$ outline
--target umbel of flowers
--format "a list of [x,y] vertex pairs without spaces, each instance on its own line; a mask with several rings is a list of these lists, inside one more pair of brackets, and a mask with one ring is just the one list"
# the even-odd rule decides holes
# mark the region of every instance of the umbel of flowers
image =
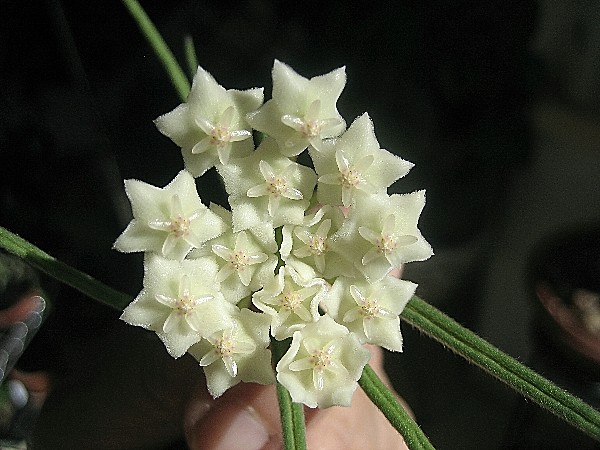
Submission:
[[[143,289],[121,316],[126,322],[155,331],[175,359],[188,351],[205,370],[208,390],[215,398],[240,381],[268,384],[277,380],[289,390],[293,401],[312,406],[348,405],[370,354],[363,344],[372,343],[396,352],[402,349],[399,315],[417,287],[414,283],[391,276],[390,272],[406,263],[430,258],[432,250],[416,226],[426,198],[423,191],[402,195],[386,193],[391,184],[408,173],[412,164],[379,147],[369,115],[361,115],[348,127],[335,106],[346,82],[344,67],[307,80],[282,62],[274,61],[272,98],[263,104],[263,89],[226,90],[200,67],[186,102],[155,120],[158,130],[180,147],[185,167],[164,189],[136,180],[125,180],[125,187],[132,206],[133,219],[113,245],[122,252],[145,252]],[[216,165],[228,195],[229,209],[213,204],[206,208],[199,197],[194,180]],[[291,338],[291,345],[275,367],[272,363],[270,342]],[[308,150],[312,166],[297,163],[297,156]],[[261,132],[261,143],[255,149],[254,130]]]

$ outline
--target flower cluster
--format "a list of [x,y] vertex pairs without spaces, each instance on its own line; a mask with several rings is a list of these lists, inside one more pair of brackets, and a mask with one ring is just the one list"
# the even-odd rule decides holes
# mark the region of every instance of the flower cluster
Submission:
[[[396,352],[402,349],[399,315],[416,289],[416,284],[389,275],[406,262],[428,259],[433,251],[416,226],[425,201],[424,192],[389,196],[387,188],[410,171],[412,164],[379,147],[369,115],[361,115],[348,127],[335,106],[346,82],[344,67],[307,80],[282,62],[274,61],[272,98],[263,104],[263,89],[225,90],[201,67],[195,76],[187,101],[154,121],[159,130],[181,148],[185,168],[163,189],[135,180],[126,180],[125,187],[132,206],[133,219],[113,245],[122,252],[145,252],[144,288],[121,316],[124,321],[156,332],[174,358],[190,352],[204,369],[209,391],[215,398],[240,381],[273,384],[276,379],[289,390],[293,400],[311,406],[348,405],[370,354],[363,344],[372,343]],[[198,194],[194,179],[215,166],[227,191],[230,210],[216,204],[204,205]],[[271,339],[282,341],[291,338],[289,348],[273,369],[270,347]],[[307,150],[311,165],[299,164],[297,156]],[[256,136],[263,136],[255,149]]]

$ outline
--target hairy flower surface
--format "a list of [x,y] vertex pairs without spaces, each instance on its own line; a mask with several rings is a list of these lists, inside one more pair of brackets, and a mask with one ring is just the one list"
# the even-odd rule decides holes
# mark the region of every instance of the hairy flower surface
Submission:
[[282,153],[287,156],[295,156],[302,152],[310,145],[319,148],[323,139],[337,136],[343,132],[345,127],[345,121],[337,110],[336,103],[345,85],[346,80],[345,69],[342,67],[327,74],[307,79],[298,74],[287,65],[276,60],[272,70],[273,84],[272,99],[266,102],[260,109],[248,115],[247,121],[256,129],[274,138],[279,145]]
[[359,338],[361,342],[379,345],[391,351],[402,351],[402,340],[399,316],[416,290],[416,284],[390,276],[386,276],[381,280],[372,284],[364,280],[341,277],[337,278],[322,303],[323,308],[339,323],[344,325]]
[[355,334],[349,332],[347,328],[333,320],[330,316],[326,315],[295,332],[289,349],[277,365],[277,379],[289,392],[294,402],[303,403],[310,407],[319,407],[324,408],[334,405],[349,406],[363,369],[370,357],[370,352],[361,345]]
[[[225,299],[234,304],[238,303],[241,299],[248,296],[263,286],[265,282],[271,278],[277,264],[277,257],[274,253],[277,247],[274,235],[260,234],[264,239],[258,239],[251,229],[234,233],[231,229],[216,238],[205,243],[199,248],[190,253],[190,258],[206,256],[214,256],[219,267],[216,280],[221,286],[221,291]],[[231,226],[231,212],[217,205],[210,205],[210,210],[219,216],[226,223]]]
[[275,378],[271,364],[271,352],[267,348],[270,342],[269,329],[271,320],[263,314],[253,312],[247,309],[242,309],[233,316],[234,324],[230,327],[215,332],[190,348],[189,353],[196,358],[204,369],[209,393],[215,398],[221,395],[226,390],[242,381],[264,384],[271,384],[275,382]]
[[301,224],[304,219],[304,212],[308,207],[316,181],[316,176],[313,170],[291,160],[280,153],[277,145],[272,139],[266,138],[252,155],[245,158],[236,160],[227,165],[219,167],[219,171],[224,181],[226,190],[229,194],[229,203],[232,209],[234,232],[259,226],[265,223],[270,223],[274,229],[285,224]]
[[329,280],[341,275],[350,276],[355,276],[360,273],[343,257],[333,250],[330,238],[341,225],[344,219],[342,211],[338,208],[331,207],[327,205],[318,209],[314,214],[305,217],[303,225],[285,225],[282,229],[282,242],[280,253],[287,266],[292,267],[305,278],[318,277]]
[[180,105],[170,112],[159,117],[155,121],[158,130],[181,147],[186,168],[195,176],[199,176],[218,163],[227,164],[231,156],[240,157],[249,155],[253,150],[253,146],[251,129],[245,118],[246,114],[258,108],[263,103],[263,88],[243,91],[227,90],[220,86],[208,72],[199,67],[186,102]]
[[201,246],[206,241],[222,234],[226,229],[226,224],[216,215],[203,205],[197,192],[194,179],[189,172],[182,170],[165,188],[159,188],[137,180],[125,180],[126,193],[130,200],[134,218],[114,243],[116,249],[123,252],[153,252],[168,258],[182,260],[192,248]]
[[140,326],[156,332],[172,356],[179,357],[203,337],[209,336],[217,331],[233,325],[232,316],[236,308],[224,299],[215,280],[218,268],[213,259],[207,258],[179,261],[166,259],[156,255],[149,255],[145,260],[144,287],[131,304],[124,310],[121,319],[130,324]]
[[423,190],[409,194],[379,195],[373,195],[366,199],[358,199],[350,217],[332,238],[333,244],[337,252],[349,258],[370,282],[380,280],[389,273],[392,269],[401,267],[405,263],[424,260],[430,257],[433,253],[431,246],[423,237],[417,226],[419,217],[425,202],[425,195]]
[[271,333],[278,341],[292,336],[293,332],[303,327],[308,323],[314,321],[318,318],[318,305],[325,289],[325,281],[318,278],[303,279],[294,269],[284,266],[279,271],[264,288],[253,295],[253,302],[256,307],[271,317]]
[[413,164],[402,159],[381,148],[375,136],[372,121],[366,113],[354,121],[347,131],[339,138],[324,142],[319,151],[312,150],[311,155],[318,177],[318,201],[323,204],[350,206],[358,195],[365,197],[377,193],[384,193],[391,184],[408,173]]

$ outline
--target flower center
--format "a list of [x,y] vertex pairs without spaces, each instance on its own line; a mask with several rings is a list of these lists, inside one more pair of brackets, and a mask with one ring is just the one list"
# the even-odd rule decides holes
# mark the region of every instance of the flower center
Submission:
[[324,254],[328,250],[328,246],[325,238],[321,236],[317,235],[312,235],[309,245],[309,248],[312,254],[318,256]]
[[321,125],[319,120],[306,120],[306,118],[300,128],[300,132],[304,137],[311,138],[320,136],[321,132]]
[[345,170],[340,172],[340,177],[339,175],[340,182],[343,187],[350,188],[356,187],[360,184],[362,180],[359,172],[354,168],[350,167]]
[[224,126],[218,123],[210,133],[214,145],[222,147],[229,143],[231,140],[231,134],[228,127]]
[[376,246],[379,252],[386,254],[395,251],[398,246],[397,241],[393,235],[384,234],[376,241]]
[[285,178],[281,177],[272,177],[267,183],[267,189],[269,194],[276,196],[280,196],[286,192],[287,188],[287,182]]
[[321,372],[328,368],[332,363],[332,358],[331,353],[324,349],[320,349],[313,353],[310,357],[310,362],[314,370]]
[[178,314],[185,316],[193,312],[197,305],[197,301],[188,294],[183,294],[177,298],[175,305],[175,309],[177,310]]
[[361,314],[366,317],[372,318],[378,316],[380,312],[380,308],[376,299],[370,297],[364,300],[366,301],[361,305]]
[[169,232],[179,238],[185,236],[189,233],[190,227],[190,219],[178,213],[175,217],[172,217],[169,226]]
[[238,251],[234,251],[229,260],[230,264],[237,270],[242,270],[249,265],[249,257],[245,252],[241,250],[236,250]]
[[224,334],[222,338],[217,338],[214,344],[215,351],[222,357],[230,356],[234,353],[235,349],[235,342],[231,337]]
[[293,312],[300,306],[302,302],[302,297],[297,291],[289,290],[284,292],[281,298],[281,306],[288,311]]

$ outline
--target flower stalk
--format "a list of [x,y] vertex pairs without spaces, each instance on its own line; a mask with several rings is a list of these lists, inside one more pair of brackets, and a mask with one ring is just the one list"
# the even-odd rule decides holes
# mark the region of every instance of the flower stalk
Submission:
[[[287,389],[281,383],[277,382],[276,389],[280,413],[282,432],[282,437],[285,450],[305,450],[306,448],[304,405],[299,403],[294,403]],[[271,339],[271,344],[273,355],[273,361],[275,365],[287,351],[290,343],[290,339],[279,341],[275,339]]]
[[402,319],[493,376],[523,395],[600,442],[600,413],[590,406],[500,350],[423,300],[414,296],[401,314]]
[[380,410],[383,413],[390,423],[403,437],[406,443],[411,450],[425,450],[434,448],[421,429],[402,406],[394,395],[379,378],[371,367],[368,364],[363,370],[363,374],[359,380],[359,384],[363,390],[371,400]]
[[122,0],[124,4],[138,25],[141,31],[155,52],[170,78],[171,81],[181,100],[185,101],[190,89],[190,84],[184,72],[181,68],[171,51],[162,37],[137,0]]

